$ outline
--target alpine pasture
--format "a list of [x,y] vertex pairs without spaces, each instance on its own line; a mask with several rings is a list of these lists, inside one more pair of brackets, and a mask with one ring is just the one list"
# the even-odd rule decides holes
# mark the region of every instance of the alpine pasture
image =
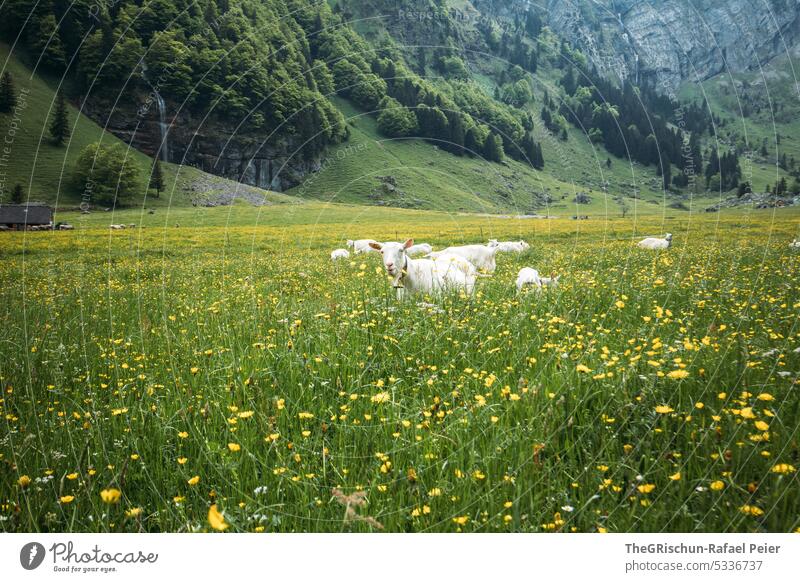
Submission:
[[[417,531],[623,532],[628,531],[796,531],[800,526],[798,476],[800,254],[788,246],[797,232],[797,214],[754,211],[711,216],[680,214],[621,220],[521,220],[372,208],[304,204],[260,209],[229,208],[59,216],[75,225],[73,232],[0,233],[0,276],[4,299],[0,316],[0,465],[0,528],[4,531]],[[332,261],[329,253],[350,239],[403,240],[411,238],[439,249],[454,244],[525,239],[530,249],[498,255],[496,273],[479,279],[475,296],[410,297],[397,301],[377,252]],[[514,281],[524,265],[561,276],[557,288],[517,292]],[[635,247],[638,239],[673,233],[672,247],[658,252]],[[139,225],[135,229],[110,230],[109,222]]]

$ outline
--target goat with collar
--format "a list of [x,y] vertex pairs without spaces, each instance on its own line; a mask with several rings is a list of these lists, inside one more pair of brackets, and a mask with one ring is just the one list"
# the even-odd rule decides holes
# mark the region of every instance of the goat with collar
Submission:
[[386,271],[392,279],[392,286],[397,289],[398,297],[402,296],[404,290],[411,294],[421,293],[426,294],[436,294],[450,290],[462,290],[469,295],[474,290],[477,273],[474,266],[464,258],[456,255],[443,255],[433,259],[410,259],[407,250],[413,246],[413,238],[402,244],[393,242],[369,244],[373,249],[381,253]]

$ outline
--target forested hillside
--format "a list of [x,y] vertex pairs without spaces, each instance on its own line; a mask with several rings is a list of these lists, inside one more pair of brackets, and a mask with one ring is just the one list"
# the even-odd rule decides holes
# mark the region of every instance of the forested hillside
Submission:
[[[724,116],[700,97],[684,90],[682,101],[654,83],[626,74],[617,78],[598,66],[597,57],[563,20],[565,13],[556,7],[490,1],[415,0],[398,4],[387,0],[197,0],[122,0],[115,2],[88,0],[11,0],[0,6],[0,32],[26,66],[102,127],[145,154],[278,192],[303,186],[349,138],[354,126],[343,113],[372,118],[378,138],[409,145],[417,139],[456,158],[527,168],[517,188],[538,192],[525,206],[540,207],[567,195],[550,188],[556,182],[571,184],[576,203],[589,203],[596,194],[624,206],[626,199],[646,199],[681,207],[687,197],[715,197],[766,189],[770,179],[742,170],[742,161],[764,150],[759,144],[718,140]],[[605,34],[597,9],[569,13],[598,34]],[[785,194],[796,189],[788,159],[773,178]],[[430,199],[430,193],[410,192],[411,198]],[[395,203],[377,196],[361,201]]]

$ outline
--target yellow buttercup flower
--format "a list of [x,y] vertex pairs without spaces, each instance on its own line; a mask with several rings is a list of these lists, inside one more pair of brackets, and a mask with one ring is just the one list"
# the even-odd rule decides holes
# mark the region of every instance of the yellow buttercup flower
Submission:
[[674,409],[667,405],[660,405],[655,407],[655,411],[660,414],[668,414],[675,411],[674,410]]
[[764,512],[761,508],[751,505],[745,505],[739,508],[742,513],[755,517],[763,516]]
[[187,483],[191,486],[194,486],[198,484],[200,480],[200,477],[196,475],[197,476],[191,477],[193,478],[188,479]]
[[210,506],[207,519],[212,528],[218,531],[223,531],[229,528],[229,524],[225,522],[224,516],[217,509],[216,503]]
[[103,502],[109,504],[114,504],[118,503],[121,497],[121,490],[114,488],[105,489],[100,492],[100,496]]

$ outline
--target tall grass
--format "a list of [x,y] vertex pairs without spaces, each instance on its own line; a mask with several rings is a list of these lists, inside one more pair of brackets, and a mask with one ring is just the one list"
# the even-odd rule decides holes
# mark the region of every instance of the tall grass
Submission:
[[[492,235],[527,237],[532,249],[522,255],[500,255],[498,270],[471,299],[455,296],[395,301],[376,254],[333,265],[327,255],[348,231],[384,239],[412,236],[439,246],[459,239],[479,241],[489,228],[483,219],[426,215],[414,224],[406,214],[372,209],[356,226],[339,223],[351,212],[304,207],[265,217],[263,227],[246,226],[232,209],[216,209],[208,226],[178,227],[156,214],[148,228],[111,233],[92,217],[75,232],[4,234],[1,245],[0,406],[0,525],[4,531],[190,531],[211,529],[207,510],[214,504],[232,531],[789,531],[800,525],[797,473],[799,256],[787,247],[796,225],[764,215],[726,218],[722,223],[696,218],[676,229],[673,249],[658,254],[633,248],[630,223],[551,221],[493,223]],[[560,289],[516,295],[512,281],[523,265],[562,273]],[[654,221],[636,227],[656,235],[663,226]],[[119,501],[99,494],[112,488],[122,492]]]

